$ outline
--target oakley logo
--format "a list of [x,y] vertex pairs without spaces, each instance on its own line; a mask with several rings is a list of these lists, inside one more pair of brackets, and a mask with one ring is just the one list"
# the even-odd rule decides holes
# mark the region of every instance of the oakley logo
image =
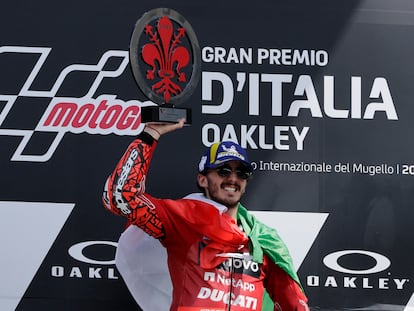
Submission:
[[107,265],[111,265],[115,264],[115,260],[114,259],[108,260],[100,260],[95,258],[91,258],[88,256],[86,256],[84,251],[86,248],[93,247],[97,245],[102,246],[102,245],[111,247],[115,250],[117,246],[117,242],[107,241],[84,241],[86,242],[81,242],[73,245],[69,248],[68,252],[70,256],[78,261],[89,264]]
[[[362,250],[343,250],[345,251],[340,251],[332,253],[326,256],[323,260],[324,264],[329,268],[336,271],[344,273],[355,274],[371,274],[381,272],[387,269],[391,264],[390,260],[386,257],[380,254],[373,252]],[[344,256],[356,255],[362,255],[367,256],[375,260],[375,265],[368,269],[351,269],[344,267],[339,263],[339,259]]]

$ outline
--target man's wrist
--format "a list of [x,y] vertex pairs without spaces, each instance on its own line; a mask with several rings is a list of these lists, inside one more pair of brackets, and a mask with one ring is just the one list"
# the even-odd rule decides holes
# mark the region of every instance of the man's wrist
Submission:
[[143,131],[144,132],[145,132],[151,136],[153,137],[153,139],[158,141],[161,135],[158,130],[155,129],[151,127],[146,125]]

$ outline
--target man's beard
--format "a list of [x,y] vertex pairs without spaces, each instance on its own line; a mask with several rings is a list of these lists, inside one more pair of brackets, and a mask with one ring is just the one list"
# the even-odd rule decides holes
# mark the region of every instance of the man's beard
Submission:
[[[236,197],[227,197],[221,198],[218,194],[221,192],[219,191],[224,192],[223,188],[227,185],[226,184],[222,184],[216,187],[209,187],[208,190],[209,195],[210,199],[214,200],[214,201],[223,205],[230,209],[231,208],[236,208],[241,198],[243,193],[241,193]],[[237,186],[239,192],[240,190],[240,185]]]

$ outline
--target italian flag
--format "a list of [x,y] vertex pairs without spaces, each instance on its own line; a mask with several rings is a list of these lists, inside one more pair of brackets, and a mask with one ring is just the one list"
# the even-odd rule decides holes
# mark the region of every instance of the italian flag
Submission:
[[[159,241],[149,236],[136,226],[130,225],[122,234],[119,240],[115,259],[116,265],[130,292],[141,308],[145,311],[164,311],[170,309],[172,287],[167,264],[167,254],[166,250]],[[244,232],[249,236],[249,249],[254,261],[262,263],[264,253],[283,270],[302,288],[298,277],[295,271],[288,249],[276,231],[260,222],[252,215],[239,203],[238,214],[238,222],[242,225]],[[199,200],[212,205],[223,213],[223,206],[207,199],[202,194],[191,194],[184,199]],[[274,305],[267,292],[264,297],[262,311],[274,311]]]

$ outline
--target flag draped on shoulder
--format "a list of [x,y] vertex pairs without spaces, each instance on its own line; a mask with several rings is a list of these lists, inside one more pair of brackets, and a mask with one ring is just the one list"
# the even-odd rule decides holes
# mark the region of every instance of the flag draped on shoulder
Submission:
[[[250,241],[249,248],[254,261],[259,262],[263,262],[263,254],[265,254],[294,280],[300,287],[304,291],[294,267],[288,248],[280,237],[276,230],[260,222],[239,203],[238,210],[238,220],[242,225],[243,229],[248,236]],[[262,311],[274,311],[274,304],[266,290],[263,299]]]
[[260,263],[263,261],[263,253],[265,254],[275,263],[281,268],[302,288],[299,278],[295,270],[288,248],[278,234],[276,230],[262,223],[258,220],[239,203],[238,212],[238,220],[242,225],[245,232],[248,236],[250,240],[250,251],[253,257],[253,260]]

